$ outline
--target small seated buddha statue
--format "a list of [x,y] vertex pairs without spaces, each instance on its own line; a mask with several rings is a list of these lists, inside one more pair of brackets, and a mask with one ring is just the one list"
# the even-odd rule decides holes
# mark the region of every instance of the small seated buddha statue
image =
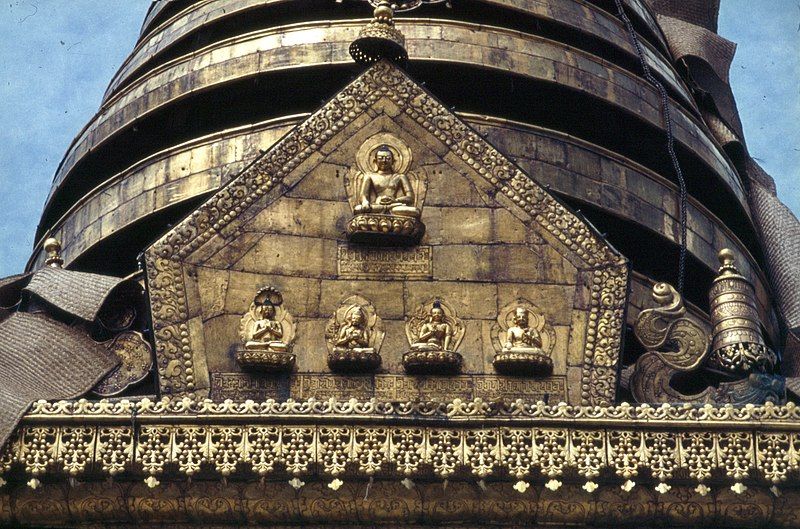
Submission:
[[281,324],[275,320],[276,311],[274,305],[268,302],[253,307],[253,323],[251,337],[245,344],[245,349],[250,350],[267,350],[275,352],[288,352],[289,346],[281,340],[283,336],[283,330]]
[[412,351],[448,351],[453,334],[451,326],[444,319],[444,312],[442,308],[434,306],[431,310],[427,321],[421,326],[418,341],[410,345]]
[[292,370],[296,359],[292,349],[295,333],[295,327],[292,317],[284,308],[282,295],[272,287],[266,287],[259,290],[249,308],[242,318],[239,331],[242,345],[237,350],[237,361],[243,369],[266,372],[283,372]]
[[527,375],[536,376],[545,376],[552,373],[553,362],[550,356],[544,349],[545,341],[542,334],[547,332],[547,343],[552,345],[554,338],[552,328],[543,321],[536,327],[536,320],[531,324],[532,315],[529,309],[523,306],[517,306],[511,311],[501,313],[501,327],[505,329],[500,336],[495,346],[497,352],[493,361],[493,365],[498,373],[506,375],[519,376]]
[[347,186],[354,215],[347,227],[348,238],[352,242],[377,246],[409,246],[418,244],[425,232],[425,227],[421,220],[421,197],[425,196],[421,189],[425,183],[417,174],[408,172],[411,161],[411,154],[398,139],[396,145],[380,143],[366,154],[357,158],[358,171]]
[[519,307],[516,310],[512,320],[513,324],[507,331],[506,338],[507,340],[503,347],[503,352],[508,352],[532,354],[543,354],[542,347],[542,340],[541,336],[537,330],[529,326],[529,314],[527,308]]
[[382,145],[375,151],[374,160],[377,171],[364,172],[358,198],[359,204],[354,207],[355,214],[370,213],[376,213],[418,218],[420,215],[420,210],[414,206],[415,200],[415,195],[407,174],[395,173],[393,153],[387,145]]
[[354,306],[346,317],[346,321],[340,328],[334,344],[334,351],[339,352],[352,351],[358,353],[370,354],[374,353],[374,348],[370,347],[369,332],[366,326],[366,317],[360,307]]
[[403,364],[406,371],[410,374],[457,374],[461,369],[463,358],[455,350],[463,337],[463,324],[454,316],[450,318],[437,300],[429,310],[427,314],[421,313],[410,319],[406,327],[411,350],[403,355]]
[[382,344],[385,333],[382,327],[382,322],[373,305],[363,297],[355,295],[348,298],[342,302],[329,321],[325,334],[328,350],[328,364],[332,371],[340,373],[360,373],[373,372],[381,366],[381,358],[378,352]]

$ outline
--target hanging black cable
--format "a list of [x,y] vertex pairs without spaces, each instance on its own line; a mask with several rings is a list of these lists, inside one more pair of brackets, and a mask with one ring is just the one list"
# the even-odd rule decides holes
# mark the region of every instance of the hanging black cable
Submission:
[[653,85],[659,93],[661,98],[662,113],[667,135],[667,148],[679,184],[680,232],[680,250],[678,268],[678,284],[677,289],[682,295],[684,290],[687,247],[687,191],[685,179],[675,149],[675,141],[668,95],[666,90],[662,83],[652,75],[650,68],[646,60],[643,49],[632,23],[625,10],[621,0],[615,0],[619,16],[624,23],[637,53],[645,79]]

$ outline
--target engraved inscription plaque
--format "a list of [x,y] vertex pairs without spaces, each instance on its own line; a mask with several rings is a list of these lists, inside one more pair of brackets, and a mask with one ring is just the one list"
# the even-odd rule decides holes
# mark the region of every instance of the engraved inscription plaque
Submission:
[[373,388],[374,384],[372,376],[346,376],[324,375],[297,375],[292,378],[291,387],[291,397],[297,400],[313,398],[320,400],[324,400],[335,397],[339,400],[345,400],[351,398],[366,400],[372,398],[374,392]]
[[380,401],[447,401],[455,399],[470,400],[476,398],[511,401],[519,399],[531,402],[544,401],[554,404],[566,400],[566,379],[562,375],[536,379],[488,375],[436,376],[372,375],[344,376],[325,374],[299,374],[288,377],[274,376],[270,377],[256,376],[245,373],[215,373],[212,378],[211,398],[216,401],[227,399],[242,401],[249,399],[259,401],[270,399],[283,400],[290,397],[297,400],[315,399],[324,400],[331,398],[342,400],[353,398],[360,400],[376,399]]
[[237,401],[243,401],[247,400],[262,401],[270,399],[281,400],[287,399],[290,394],[289,379],[284,376],[275,376],[253,375],[246,373],[212,373],[210,399],[217,401],[222,401],[226,399]]
[[429,279],[432,275],[432,259],[431,248],[427,246],[408,248],[376,248],[339,245],[337,257],[338,274],[341,279]]

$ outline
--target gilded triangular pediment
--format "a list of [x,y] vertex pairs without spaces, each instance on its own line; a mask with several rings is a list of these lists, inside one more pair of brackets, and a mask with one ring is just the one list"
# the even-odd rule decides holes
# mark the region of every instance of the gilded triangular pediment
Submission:
[[[599,404],[611,401],[615,393],[628,281],[628,264],[600,235],[395,65],[382,61],[367,70],[145,252],[161,387],[164,394],[205,396],[220,399],[363,397],[390,400],[473,398],[559,399],[574,404]],[[461,358],[457,370],[445,376],[415,373],[405,355],[424,331],[434,309],[441,310],[447,329],[447,349]],[[351,318],[369,329],[355,349],[372,352],[370,369],[362,373],[333,372],[343,365],[331,360]],[[516,350],[537,350],[550,363],[546,370],[521,377],[498,368],[497,355],[521,340]],[[270,355],[285,351],[293,360],[286,374],[264,374],[248,370],[246,361],[270,347]],[[386,171],[377,167],[379,152],[390,160]],[[521,311],[528,317],[521,328],[514,317]],[[529,328],[536,338],[514,331]],[[258,312],[270,304],[269,315]]]

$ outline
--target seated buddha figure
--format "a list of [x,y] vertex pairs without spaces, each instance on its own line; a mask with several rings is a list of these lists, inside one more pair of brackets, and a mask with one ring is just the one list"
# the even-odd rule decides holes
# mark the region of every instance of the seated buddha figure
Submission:
[[358,203],[354,209],[355,214],[372,213],[384,214],[416,218],[420,216],[420,210],[414,206],[415,200],[415,194],[408,176],[402,173],[396,173],[394,156],[390,148],[386,145],[382,145],[376,149],[373,160],[377,170],[362,173],[361,185],[357,195]]
[[506,335],[506,342],[503,346],[503,352],[531,354],[543,354],[542,347],[542,339],[539,332],[535,329],[530,327],[529,320],[529,313],[526,308],[518,307],[515,311],[512,321],[513,325],[508,328]]
[[369,354],[374,353],[374,349],[369,347],[370,339],[366,316],[360,307],[354,306],[346,316],[346,320],[339,329],[334,342],[334,351],[339,352],[353,351],[353,352]]
[[431,351],[450,351],[453,334],[453,330],[450,324],[445,321],[445,314],[441,307],[434,305],[427,319],[420,328],[417,341],[411,345],[411,350],[420,352]]
[[245,343],[245,350],[256,350],[261,351],[266,350],[276,352],[288,352],[289,348],[288,344],[282,341],[283,335],[283,329],[281,324],[275,320],[276,312],[275,306],[271,302],[267,301],[260,304],[254,304],[251,309],[251,313],[253,321],[249,338]]

